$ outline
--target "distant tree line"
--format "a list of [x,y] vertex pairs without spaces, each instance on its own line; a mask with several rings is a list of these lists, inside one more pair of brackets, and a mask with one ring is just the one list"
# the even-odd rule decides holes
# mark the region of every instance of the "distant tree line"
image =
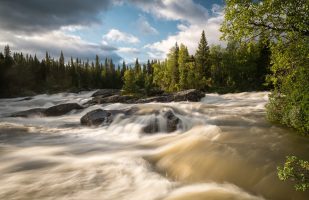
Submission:
[[5,46],[4,53],[0,53],[0,97],[7,97],[21,95],[29,95],[37,93],[51,93],[63,91],[77,91],[81,89],[106,88],[121,88],[123,84],[122,78],[127,67],[125,63],[121,66],[114,64],[112,60],[106,58],[104,63],[100,62],[98,55],[93,62],[88,61],[83,61],[77,58],[75,59],[71,58],[67,63],[62,52],[61,53],[59,59],[51,58],[47,51],[45,58],[40,61],[36,56],[29,55],[25,55],[22,53],[14,53],[12,54],[9,46]]
[[206,91],[229,92],[257,90],[264,90],[269,88],[264,85],[266,75],[268,74],[270,65],[270,52],[267,47],[258,41],[249,44],[243,45],[235,41],[229,41],[226,48],[219,46],[209,46],[203,30],[196,54],[190,55],[187,48],[183,43],[178,46],[177,42],[171,49],[166,59],[162,61],[154,60],[141,64],[137,58],[133,66],[129,66],[124,62],[121,64],[114,64],[112,59],[106,58],[102,63],[97,54],[94,61],[84,61],[78,58],[74,59],[72,58],[66,63],[62,50],[59,59],[51,58],[47,51],[44,59],[40,60],[35,56],[21,53],[12,53],[9,46],[5,46],[4,53],[0,52],[0,97],[6,97],[24,95],[29,95],[37,93],[51,93],[63,91],[74,91],[101,88],[122,88],[125,94],[133,94],[150,95],[159,91],[171,92],[194,88]]

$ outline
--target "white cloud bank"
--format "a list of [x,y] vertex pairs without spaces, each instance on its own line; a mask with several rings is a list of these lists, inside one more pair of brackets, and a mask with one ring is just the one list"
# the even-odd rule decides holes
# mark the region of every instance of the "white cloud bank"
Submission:
[[[150,9],[151,7],[150,2],[146,3],[140,3],[139,7],[145,11],[153,13],[157,17],[175,20],[182,20],[178,27],[179,32],[177,34],[168,36],[166,39],[153,43],[145,45],[144,48],[149,49],[148,54],[150,58],[154,58],[163,59],[166,55],[170,48],[174,46],[176,42],[185,44],[188,48],[190,53],[193,54],[198,46],[198,42],[201,36],[202,31],[205,30],[206,37],[209,45],[216,44],[225,45],[224,41],[220,41],[221,33],[219,29],[224,18],[224,15],[222,11],[222,7],[216,4],[214,4],[211,10],[212,14],[210,18],[207,10],[203,7],[201,5],[197,4],[190,0],[186,1],[164,0],[157,0],[153,2],[152,7],[157,7],[157,9]],[[135,2],[140,2],[136,0]]]
[[116,42],[120,42],[131,43],[136,44],[134,43],[138,43],[141,41],[138,38],[128,33],[122,32],[116,29],[111,29],[107,34],[103,35],[103,40],[108,43],[110,42],[108,41]]

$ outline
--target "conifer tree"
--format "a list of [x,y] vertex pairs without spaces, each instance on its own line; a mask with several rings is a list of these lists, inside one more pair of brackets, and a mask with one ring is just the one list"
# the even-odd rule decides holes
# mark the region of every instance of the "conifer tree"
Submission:
[[206,87],[206,80],[210,78],[211,74],[210,72],[209,55],[209,47],[206,38],[204,30],[203,31],[198,45],[198,49],[197,49],[195,54],[196,68],[196,76],[197,80],[200,80],[200,83],[198,84],[198,88],[201,89]]

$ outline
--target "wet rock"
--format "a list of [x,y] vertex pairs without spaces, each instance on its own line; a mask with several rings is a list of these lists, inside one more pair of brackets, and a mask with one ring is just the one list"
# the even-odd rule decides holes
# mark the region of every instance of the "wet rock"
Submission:
[[[105,89],[103,90],[99,90],[96,95],[96,93],[94,94],[94,98],[84,104],[85,106],[96,105],[94,104],[113,103],[140,103],[161,102],[169,102],[176,101],[174,102],[185,101],[191,101],[196,102],[201,101],[199,100],[205,96],[205,94],[204,93],[198,90],[194,89],[187,90],[170,94],[164,94],[157,96],[145,98],[140,98],[132,96],[126,95],[120,95],[118,90]],[[116,93],[118,94],[113,94]]]
[[158,102],[169,102],[173,101],[173,96],[171,95],[161,95],[163,96],[158,96],[152,97],[141,99],[136,100],[135,103],[143,103]]
[[83,108],[83,107],[76,103],[68,103],[64,104],[61,104],[47,108],[44,112],[45,115],[48,116],[58,116],[66,114],[71,111],[74,110],[84,109]]
[[111,112],[109,112],[105,110],[99,109],[97,109],[89,112],[80,119],[80,121],[82,125],[91,126],[96,126],[100,125],[104,123],[106,124],[110,124],[112,121],[111,114],[112,116]]
[[94,97],[100,96],[102,98],[106,97],[120,94],[120,90],[116,89],[101,89],[97,91],[91,96]]
[[91,126],[97,126],[102,124],[104,125],[108,125],[112,123],[116,115],[121,114],[125,115],[123,116],[128,116],[132,115],[137,112],[138,109],[133,107],[133,108],[122,110],[107,110],[97,109],[89,112],[83,116],[80,120],[80,121],[82,125]]
[[127,95],[114,95],[106,97],[100,96],[94,97],[94,98],[86,103],[84,104],[87,105],[91,105],[107,103],[134,103],[135,99],[135,97]]
[[205,95],[204,93],[199,90],[194,89],[190,89],[188,90],[182,91],[175,93],[174,93],[173,97],[174,101],[178,102],[179,101],[188,101],[197,102],[201,100]]
[[151,121],[150,121],[148,125],[147,125],[143,128],[143,132],[146,133],[150,134],[151,133],[155,133],[159,132],[159,125],[158,120],[159,119],[155,118]]
[[167,122],[167,130],[165,131],[169,132],[172,132],[178,129],[177,128],[177,127],[180,121],[181,120],[177,117],[175,115],[172,111],[168,110],[170,111],[165,112],[163,115],[164,119],[165,118]]
[[10,115],[10,117],[26,117],[24,118],[28,117],[39,116],[43,116],[45,115],[44,112],[46,109],[42,108],[33,108],[35,109],[30,109],[25,111],[17,112]]
[[[166,123],[166,130],[163,130],[163,131],[168,133],[173,132],[176,130],[177,130],[178,125],[180,125],[181,121],[171,110],[164,112],[162,116]],[[157,115],[153,120],[149,122],[149,124],[144,127],[143,130],[144,133],[148,133],[148,134],[152,133],[156,133],[160,131],[160,126],[159,121]]]

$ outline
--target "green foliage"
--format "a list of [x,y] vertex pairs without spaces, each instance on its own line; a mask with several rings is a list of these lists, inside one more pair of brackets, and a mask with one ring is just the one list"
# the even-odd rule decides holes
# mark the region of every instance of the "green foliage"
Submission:
[[284,164],[283,167],[277,167],[279,179],[283,181],[289,180],[289,179],[295,182],[294,188],[298,191],[306,191],[309,187],[309,162],[307,161],[301,160],[299,159],[295,156],[287,156]]
[[77,58],[74,62],[72,57],[69,62],[65,64],[65,58],[62,51],[58,60],[51,58],[47,51],[45,57],[42,61],[38,60],[36,56],[28,55],[25,56],[21,53],[12,53],[8,45],[4,50],[4,54],[0,53],[0,97],[7,97],[25,95],[32,95],[36,93],[48,93],[72,90],[74,91],[82,89],[99,88],[120,88],[122,85],[122,77],[119,69],[115,70],[115,67],[111,60],[106,59],[106,63],[103,65],[101,64],[98,56],[96,56],[95,64],[88,61],[84,62]]
[[[268,62],[265,56],[270,49],[271,53],[271,70],[272,74],[268,75],[267,79],[276,89],[270,97],[270,102],[267,107],[268,117],[271,120],[294,128],[304,134],[308,134],[309,128],[309,107],[308,103],[309,89],[309,83],[308,79],[309,75],[309,23],[309,1],[305,0],[293,1],[295,0],[276,0],[254,1],[248,0],[244,1],[232,0],[226,0],[225,19],[221,30],[224,32],[223,38],[228,39],[232,39],[244,42],[253,41],[258,39],[268,47],[262,49],[260,63]],[[262,69],[258,74],[263,74],[268,70]]]
[[124,92],[129,94],[133,93],[137,93],[136,92],[138,89],[136,82],[135,77],[134,71],[131,69],[127,70],[126,70],[124,74],[124,83],[123,90],[126,91]]

